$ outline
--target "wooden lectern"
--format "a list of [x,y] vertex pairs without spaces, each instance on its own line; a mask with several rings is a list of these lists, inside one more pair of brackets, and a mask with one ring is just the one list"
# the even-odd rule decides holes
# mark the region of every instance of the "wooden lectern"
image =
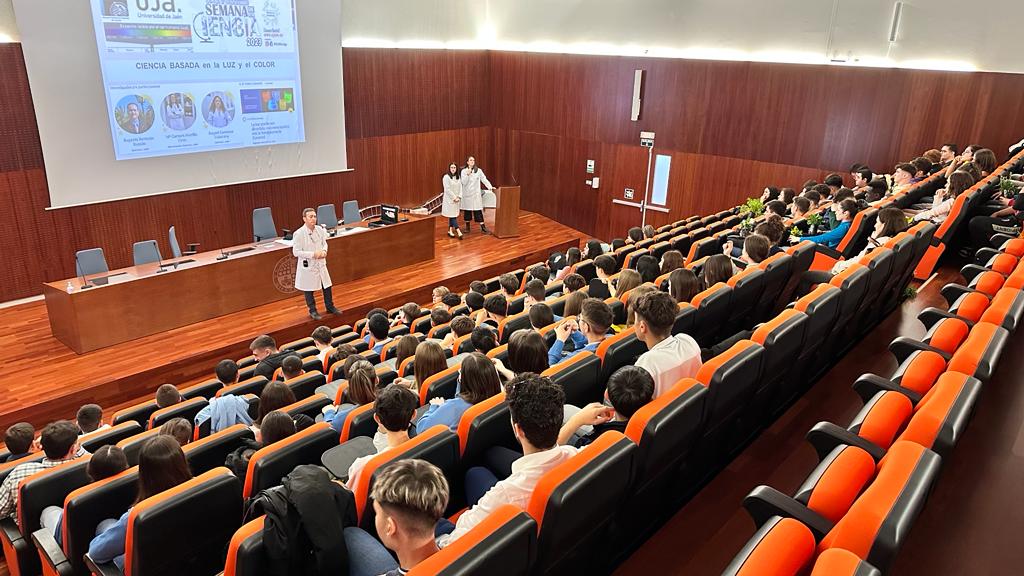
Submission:
[[518,220],[520,200],[520,187],[516,186],[509,187],[499,187],[497,195],[497,203],[495,211],[494,226],[494,235],[499,238],[515,237],[519,235],[518,230]]

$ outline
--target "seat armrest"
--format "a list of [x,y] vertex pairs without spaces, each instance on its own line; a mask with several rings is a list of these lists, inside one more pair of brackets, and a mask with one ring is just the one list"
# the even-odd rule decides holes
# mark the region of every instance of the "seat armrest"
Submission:
[[[971,268],[981,268],[995,256],[1001,254],[1002,252],[996,249],[989,247],[984,247],[977,250],[975,255],[975,259],[974,263],[965,265],[961,272],[963,273],[964,269]],[[978,273],[976,272],[969,277],[968,280]],[[967,276],[966,272],[964,275]]]
[[818,253],[823,254],[837,261],[843,259],[844,256],[843,253],[836,250],[828,247],[822,244],[815,243],[815,252]]
[[934,307],[927,307],[918,314],[918,318],[929,331],[936,323],[945,318],[955,318],[961,320],[970,328],[975,324],[967,319],[943,309]]
[[948,305],[952,305],[958,298],[967,293],[975,292],[977,291],[966,286],[954,283],[950,283],[943,286],[940,290],[940,292],[947,302]]
[[40,558],[44,565],[49,566],[50,571],[44,570],[44,573],[50,573],[63,574],[70,571],[71,567],[69,562],[62,549],[57,543],[52,530],[43,528],[32,533],[31,537],[39,553]]
[[744,498],[743,505],[755,524],[759,528],[774,516],[786,517],[796,519],[809,528],[815,537],[816,541],[820,541],[833,527],[832,523],[824,517],[808,508],[794,499],[769,486],[762,485],[757,487]]
[[13,518],[8,517],[0,521],[0,536],[5,542],[13,544],[23,539],[23,536]]
[[908,337],[899,337],[890,342],[889,349],[896,359],[898,364],[902,364],[912,353],[919,350],[930,351],[937,353],[947,361],[951,358],[950,354],[921,342]]
[[1008,241],[1016,238],[1016,237],[1000,233],[997,233],[991,237],[992,244],[1001,247]]
[[880,447],[840,426],[832,423],[823,421],[818,423],[807,433],[806,438],[816,451],[821,461],[838,446],[843,445],[855,446],[864,450],[877,462],[885,455],[885,451]]
[[85,564],[93,576],[123,576],[122,571],[112,562],[113,561],[101,564],[96,563],[87,553],[84,557]]
[[881,377],[873,374],[864,374],[857,379],[853,385],[853,388],[865,404],[880,391],[894,391],[903,394],[909,398],[915,406],[921,400],[922,396],[912,390],[903,387],[886,378]]

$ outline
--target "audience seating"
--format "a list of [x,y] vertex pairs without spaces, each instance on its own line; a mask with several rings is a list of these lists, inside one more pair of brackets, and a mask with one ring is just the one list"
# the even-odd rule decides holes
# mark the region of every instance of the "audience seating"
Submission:
[[257,396],[261,395],[264,388],[269,381],[261,376],[255,376],[233,385],[224,387],[217,392],[215,396],[233,395],[240,396],[248,394],[253,394]]
[[[566,404],[582,407],[591,402],[599,402],[603,399],[604,389],[601,377],[601,359],[594,353],[583,351],[545,370],[542,375],[549,377],[565,391],[566,397]],[[612,354],[618,354],[620,347],[612,343]],[[632,347],[634,352],[639,347]],[[628,338],[623,340],[624,345]]]
[[537,554],[537,523],[525,512],[515,506],[507,505],[497,509],[484,520],[460,538],[409,571],[408,576],[471,576],[479,574],[500,574],[512,576],[531,574]]
[[764,347],[764,365],[752,405],[756,410],[760,410],[765,423],[782,413],[797,397],[800,392],[798,378],[800,373],[796,363],[804,343],[809,317],[802,312],[792,309],[787,309],[771,320],[758,326],[752,333],[750,340]]
[[372,437],[377,429],[377,424],[374,418],[375,412],[375,403],[371,403],[356,407],[349,412],[343,424],[338,442],[343,443],[354,437],[363,436]]
[[92,453],[104,445],[113,444],[142,432],[143,428],[139,423],[133,420],[131,420],[81,436],[79,440],[80,447],[88,452]]
[[203,398],[193,398],[165,408],[157,410],[150,415],[148,426],[151,428],[158,428],[168,421],[177,418],[183,418],[192,423],[196,415],[209,404],[207,400]]
[[278,485],[283,477],[292,471],[299,464],[319,464],[323,452],[339,443],[338,437],[328,424],[321,422],[271,445],[263,447],[253,454],[249,462],[247,472],[242,491],[242,498],[247,499],[256,495],[259,491]]
[[503,392],[467,408],[460,420],[457,431],[459,441],[461,462],[465,468],[478,464],[483,453],[488,448],[494,446],[502,446],[518,451],[522,450],[514,436],[510,418],[509,408],[505,400],[505,393]]
[[427,405],[432,398],[438,397],[447,399],[454,398],[458,382],[460,366],[456,365],[448,368],[427,378],[420,386],[419,392],[421,405]]
[[182,447],[183,451],[194,476],[223,465],[228,455],[239,447],[246,440],[254,440],[254,433],[249,427],[242,424],[236,424],[219,432],[193,441]]
[[613,373],[623,366],[633,364],[640,355],[647,350],[646,345],[638,339],[632,330],[626,330],[614,336],[608,337],[600,343],[596,351],[596,356],[601,360],[601,368],[599,380],[599,387],[603,390],[604,384]]

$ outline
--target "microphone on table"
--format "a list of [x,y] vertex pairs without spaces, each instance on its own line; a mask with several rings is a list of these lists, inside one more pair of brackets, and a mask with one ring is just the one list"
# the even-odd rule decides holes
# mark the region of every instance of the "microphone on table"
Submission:
[[94,286],[88,283],[84,271],[81,267],[79,261],[79,257],[76,252],[75,257],[76,268],[79,273],[79,277],[82,284],[80,290],[88,289]]

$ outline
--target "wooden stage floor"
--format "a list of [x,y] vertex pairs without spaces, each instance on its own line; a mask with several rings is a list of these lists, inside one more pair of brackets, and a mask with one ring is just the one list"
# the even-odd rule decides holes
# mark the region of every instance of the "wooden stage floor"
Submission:
[[547,259],[550,252],[580,245],[582,233],[534,213],[520,212],[520,237],[503,239],[481,235],[477,228],[462,241],[445,236],[447,220],[436,217],[437,243],[435,260],[334,287],[334,302],[345,310],[340,317],[325,317],[323,322],[314,322],[308,317],[302,295],[77,356],[51,335],[43,300],[0,309],[0,392],[0,431],[17,421],[27,421],[39,427],[55,419],[73,417],[79,405],[92,402],[102,405],[108,418],[116,408],[148,398],[161,383],[185,384],[212,377],[212,368],[219,359],[244,357],[254,336],[268,332],[281,343],[309,335],[317,324],[333,326],[354,322],[375,306],[390,308],[412,301],[419,303],[429,302],[431,289],[440,284],[457,291],[465,291],[472,280],[482,279]]

